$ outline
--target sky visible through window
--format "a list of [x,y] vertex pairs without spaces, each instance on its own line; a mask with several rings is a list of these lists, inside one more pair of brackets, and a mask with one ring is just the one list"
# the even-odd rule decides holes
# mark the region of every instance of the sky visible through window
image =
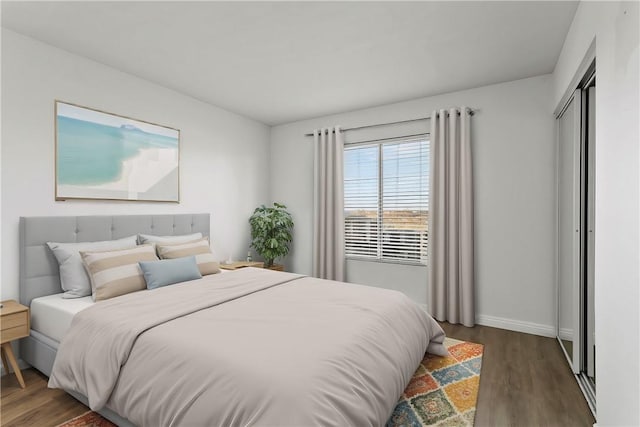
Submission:
[[[423,210],[428,210],[429,164],[430,160],[428,142],[424,140],[383,144],[382,149],[383,205],[385,210],[403,210],[409,208]],[[379,152],[378,145],[352,148],[345,150],[345,211],[369,209],[378,210],[378,163]]]

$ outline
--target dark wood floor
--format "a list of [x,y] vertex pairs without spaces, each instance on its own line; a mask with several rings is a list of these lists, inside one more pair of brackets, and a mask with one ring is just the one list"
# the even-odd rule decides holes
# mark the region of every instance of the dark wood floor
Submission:
[[[548,338],[480,326],[470,328],[442,323],[448,337],[485,344],[475,425],[484,427],[513,426],[533,427],[538,426],[592,426],[595,421],[555,339]],[[20,388],[14,375],[3,376],[1,382],[1,403],[0,426],[54,426],[87,411],[86,407],[64,392],[46,388],[47,378],[33,369],[23,371],[27,386],[24,390]]]
[[480,326],[472,328],[442,323],[443,328],[449,337],[484,344],[484,348],[475,426],[490,426],[592,426],[595,420],[556,339]]
[[55,426],[74,417],[82,414],[89,409],[71,396],[61,390],[47,388],[47,377],[34,369],[22,370],[26,386],[25,390],[21,389],[13,373],[1,377],[1,402],[0,423],[1,427],[34,426]]

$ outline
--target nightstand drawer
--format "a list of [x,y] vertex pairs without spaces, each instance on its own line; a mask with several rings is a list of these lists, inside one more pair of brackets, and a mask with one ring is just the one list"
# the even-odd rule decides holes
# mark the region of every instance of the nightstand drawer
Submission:
[[2,331],[20,326],[26,326],[28,323],[27,311],[6,315],[1,317],[0,322]]
[[13,300],[0,301],[0,338],[3,368],[8,372],[9,368],[8,362],[13,369],[21,388],[26,388],[19,365],[18,365],[11,345],[11,341],[21,339],[29,336],[30,332],[30,323],[29,308]]
[[26,337],[30,334],[26,323],[22,325],[17,327],[7,329],[3,329],[0,333],[0,342],[3,343],[11,341],[17,339]]

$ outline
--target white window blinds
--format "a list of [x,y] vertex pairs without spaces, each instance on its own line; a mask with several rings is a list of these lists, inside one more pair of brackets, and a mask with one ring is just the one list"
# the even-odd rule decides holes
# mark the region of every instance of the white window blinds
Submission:
[[345,147],[345,248],[347,256],[406,262],[425,263],[427,254],[429,182],[429,170],[430,156],[429,141],[426,137],[407,139]]

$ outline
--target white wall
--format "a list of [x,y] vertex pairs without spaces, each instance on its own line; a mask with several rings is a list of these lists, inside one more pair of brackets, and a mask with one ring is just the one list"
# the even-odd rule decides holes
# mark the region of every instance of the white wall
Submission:
[[595,280],[596,392],[598,426],[640,426],[640,209],[640,99],[639,46],[640,10],[638,2],[580,2],[553,75],[555,103],[559,101],[567,90],[595,37],[596,71],[596,204]]
[[[298,122],[273,127],[271,131],[271,160],[270,179],[272,200],[284,203],[290,208],[296,224],[292,251],[287,260],[288,268],[299,273],[311,273],[312,263],[312,212],[313,164],[312,137],[302,136],[315,128],[336,125],[346,127],[408,119],[427,116],[436,108],[465,105],[480,110],[472,119],[472,133],[474,156],[477,312],[481,323],[553,336],[555,332],[554,285],[555,211],[554,198],[555,164],[554,121],[551,112],[551,75],[546,75],[527,79]],[[427,303],[427,267],[411,267],[350,260],[347,264],[347,280],[401,290],[421,304]],[[346,133],[347,142],[378,137],[428,131],[428,121],[413,124]]]
[[[231,251],[237,259],[246,255],[249,238],[248,218],[257,204],[268,202],[268,148],[269,128],[262,124],[204,103],[130,75],[7,30],[2,30],[2,194],[2,276],[1,299],[18,298],[18,223],[21,216],[174,213],[211,212],[211,235],[214,252],[222,260]],[[66,101],[181,129],[181,157],[180,172],[181,200],[180,204],[160,203],[81,201],[54,202],[54,99]]]

